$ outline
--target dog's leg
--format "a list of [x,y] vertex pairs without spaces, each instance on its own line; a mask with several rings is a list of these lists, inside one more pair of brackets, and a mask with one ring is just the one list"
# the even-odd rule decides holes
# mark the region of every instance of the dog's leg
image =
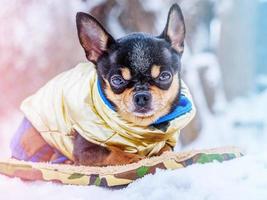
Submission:
[[141,157],[135,154],[126,153],[118,148],[114,147],[106,148],[92,143],[87,141],[83,137],[78,134],[77,134],[74,140],[74,148],[73,153],[76,165],[77,164],[91,166],[99,166],[118,165],[127,164],[131,163],[136,162],[142,159]]

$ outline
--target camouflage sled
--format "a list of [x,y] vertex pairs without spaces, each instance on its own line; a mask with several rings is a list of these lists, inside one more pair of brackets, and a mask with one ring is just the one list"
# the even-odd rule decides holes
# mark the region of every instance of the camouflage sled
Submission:
[[243,156],[239,149],[232,147],[226,147],[224,148],[220,148],[205,150],[192,151],[180,153],[166,152],[163,155],[142,160],[136,163],[120,166],[98,167],[94,167],[78,166],[62,164],[39,163],[20,161],[13,159],[0,160],[0,173],[12,177],[18,177],[24,180],[39,180],[56,182],[64,184],[83,185],[93,185],[109,187],[120,186],[124,186],[148,174],[154,174],[157,168],[172,170],[186,167],[193,164],[203,164],[215,161],[221,162]]

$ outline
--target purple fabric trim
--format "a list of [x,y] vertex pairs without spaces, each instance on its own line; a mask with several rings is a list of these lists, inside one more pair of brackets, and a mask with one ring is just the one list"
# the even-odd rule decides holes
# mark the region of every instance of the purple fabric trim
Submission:
[[43,156],[44,155],[49,152],[49,150],[52,148],[48,145],[45,146],[40,150],[33,155],[29,160],[30,161],[35,162],[39,162]]
[[58,164],[63,163],[67,160],[69,159],[63,155],[62,154],[58,152],[57,158],[54,160],[50,162],[53,164]]
[[22,147],[20,143],[20,140],[23,135],[23,133],[25,133],[27,129],[31,127],[31,125],[29,121],[25,118],[24,118],[18,129],[12,139],[11,142],[10,146],[11,150],[12,156],[13,157],[20,160],[27,160],[29,159],[26,153]]
[[[27,130],[27,129],[31,128],[32,125],[31,124],[26,118],[24,118],[21,123],[18,129],[12,139],[10,145],[12,157],[17,159],[20,160],[30,161],[35,162],[39,162],[42,157],[48,152],[51,147],[48,144],[41,149],[40,151],[36,152],[33,156],[29,157],[21,145],[20,141],[24,133],[25,134]],[[67,160],[69,159],[63,155],[55,149],[54,150],[57,155],[55,160],[51,161],[51,163],[62,163]]]

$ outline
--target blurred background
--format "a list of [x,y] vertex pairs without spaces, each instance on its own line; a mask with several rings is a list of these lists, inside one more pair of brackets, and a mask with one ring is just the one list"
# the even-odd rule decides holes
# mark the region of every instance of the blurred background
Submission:
[[185,18],[187,30],[185,52],[183,56],[183,78],[190,88],[198,110],[197,116],[182,132],[180,143],[176,149],[213,147],[225,145],[234,145],[242,147],[246,151],[258,151],[266,148],[267,100],[267,1],[263,0],[135,0],[128,1],[116,0],[20,0],[0,0],[1,4],[0,11],[0,140],[1,155],[8,155],[8,145],[10,138],[18,126],[23,116],[19,109],[19,105],[23,99],[33,93],[55,75],[73,67],[78,63],[86,60],[82,49],[79,44],[75,24],[75,16],[78,11],[89,12],[99,20],[116,39],[128,33],[140,31],[157,35],[161,33],[165,25],[168,11],[172,3],[177,2],[182,8]]

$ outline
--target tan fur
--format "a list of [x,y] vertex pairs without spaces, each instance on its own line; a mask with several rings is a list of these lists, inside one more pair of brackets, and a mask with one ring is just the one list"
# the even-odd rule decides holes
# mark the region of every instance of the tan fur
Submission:
[[121,68],[121,72],[122,76],[125,80],[130,80],[131,78],[131,74],[129,69],[125,67],[126,68]]
[[152,97],[152,112],[146,115],[141,117],[134,114],[134,109],[135,107],[133,101],[133,88],[129,89],[126,89],[123,93],[119,94],[114,94],[111,89],[107,80],[106,82],[107,86],[105,90],[107,96],[113,103],[117,105],[118,111],[122,118],[128,121],[132,122],[141,126],[146,126],[151,124],[159,118],[165,115],[170,111],[171,105],[177,95],[179,88],[179,82],[177,74],[175,74],[171,85],[168,90],[162,90],[155,86],[150,86],[150,90]]
[[153,65],[151,69],[151,75],[153,78],[157,78],[159,76],[160,72],[160,66],[156,65]]

